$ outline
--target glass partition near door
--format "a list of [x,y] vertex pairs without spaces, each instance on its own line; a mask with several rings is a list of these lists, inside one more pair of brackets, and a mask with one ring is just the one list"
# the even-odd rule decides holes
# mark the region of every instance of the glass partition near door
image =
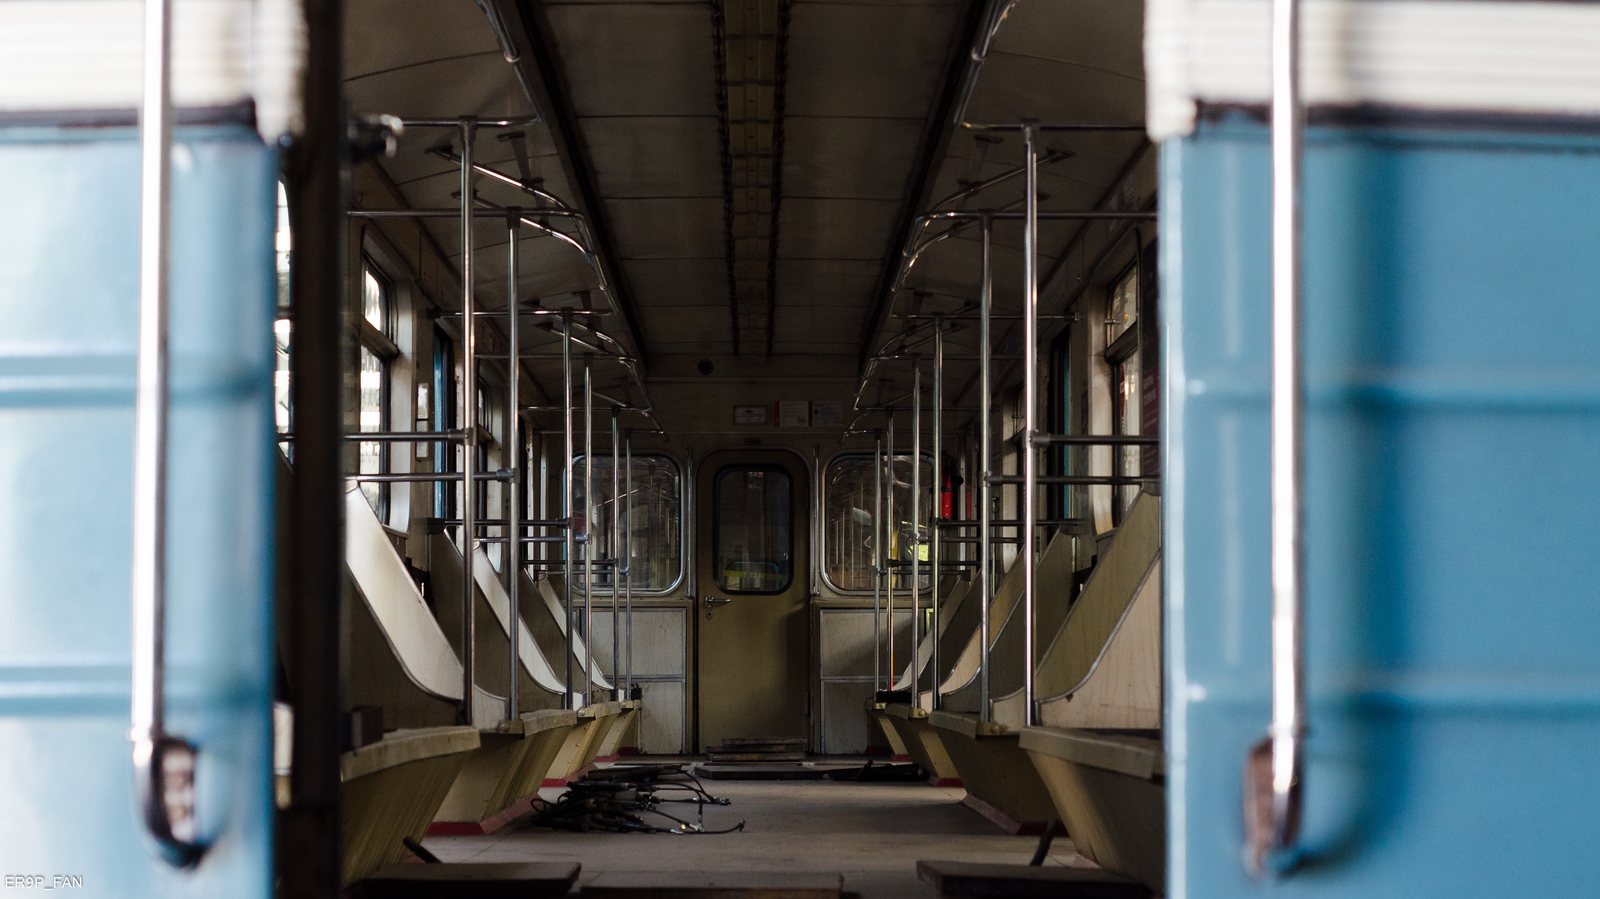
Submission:
[[775,594],[786,590],[793,578],[793,485],[790,475],[780,467],[760,465],[731,465],[718,472],[714,486],[713,521],[714,572],[718,588],[729,594]]
[[[826,579],[836,590],[871,592],[874,555],[882,527],[875,518],[875,510],[887,515],[887,508],[873,500],[883,474],[874,471],[873,454],[845,454],[829,463],[824,481],[823,568]],[[914,552],[920,552],[920,561],[929,562],[928,546],[915,543],[911,515],[911,456],[895,454],[893,500],[896,525],[889,528],[887,551],[888,560],[909,564]],[[920,475],[922,489],[921,510],[923,537],[927,536],[927,522],[934,500],[934,470],[931,457],[923,456]],[[895,589],[910,589],[908,570],[896,569]],[[931,588],[931,577],[925,569],[920,579],[921,590]]]
[[[634,454],[632,461],[632,494],[623,512],[622,547],[612,547],[612,520],[617,511],[612,489],[612,457],[597,453],[593,459],[594,518],[592,533],[596,548],[595,559],[612,559],[625,550],[634,593],[658,593],[672,590],[680,581],[683,568],[682,513],[679,466],[668,456],[655,454]],[[580,520],[584,509],[584,460],[581,455],[574,460],[574,487],[575,507]],[[601,567],[594,571],[594,590],[609,593],[616,583],[613,567]],[[628,468],[624,465],[618,486],[627,491]],[[582,585],[582,566],[574,568],[574,583]]]

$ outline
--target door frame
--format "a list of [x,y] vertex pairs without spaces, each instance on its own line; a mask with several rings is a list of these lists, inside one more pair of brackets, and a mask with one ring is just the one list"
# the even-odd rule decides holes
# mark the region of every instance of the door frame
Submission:
[[[690,734],[690,755],[702,752],[702,658],[703,596],[715,581],[708,571],[703,579],[700,567],[702,548],[707,555],[716,552],[711,538],[715,525],[714,509],[701,514],[701,483],[704,478],[708,501],[718,472],[730,464],[779,465],[768,454],[787,454],[793,457],[798,472],[804,475],[806,484],[794,484],[794,514],[799,522],[803,503],[805,528],[795,527],[794,546],[805,554],[805,571],[795,570],[789,590],[802,586],[806,592],[804,612],[807,650],[804,657],[806,693],[805,720],[809,751],[815,751],[814,712],[817,669],[813,660],[815,641],[813,611],[817,596],[812,572],[815,568],[815,481],[818,475],[801,451],[787,445],[723,446],[708,450],[703,456],[693,459],[687,487],[687,507],[692,510],[691,545],[688,549],[688,602],[694,626],[689,630],[690,656],[694,683]],[[730,456],[728,461],[718,460],[717,456]]]

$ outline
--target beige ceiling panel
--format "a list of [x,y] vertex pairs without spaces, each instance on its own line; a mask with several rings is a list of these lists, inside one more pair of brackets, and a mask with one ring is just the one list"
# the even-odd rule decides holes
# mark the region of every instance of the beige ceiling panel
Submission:
[[599,187],[610,198],[722,197],[723,190],[718,123],[716,116],[686,117],[633,116],[583,119],[581,124]]
[[622,263],[631,288],[649,309],[691,306],[715,306],[724,317],[727,312],[728,285],[725,257],[718,255],[714,257],[696,258],[631,259]]
[[783,189],[785,197],[848,198],[898,200],[904,196],[918,152],[925,122],[917,119],[884,119],[790,116],[786,116],[783,164]]
[[346,90],[352,111],[358,114],[389,114],[407,118],[453,118],[468,115],[490,118],[527,115],[534,111],[523,95],[510,67],[497,52],[461,58],[441,60],[347,81]]
[[1144,121],[1145,87],[1142,77],[996,51],[990,54],[969,108],[967,120],[979,122],[1015,122],[1025,117],[1052,122],[1097,122],[1138,123]]
[[344,66],[347,77],[356,77],[424,62],[492,52],[505,65],[489,22],[474,0],[432,0],[423,4],[410,0],[348,0],[345,4]]
[[702,198],[652,199],[609,199],[605,201],[615,247],[621,259],[697,257],[721,257],[725,251],[723,224],[724,203],[720,197]]
[[926,119],[941,82],[959,18],[956,6],[921,6],[796,3],[791,10],[785,113],[797,116],[848,116]]
[[668,116],[717,116],[711,10],[707,4],[585,4],[545,6],[557,55],[561,60],[574,114],[579,117],[627,115]]
[[784,201],[780,211],[778,255],[780,259],[845,259],[882,261],[900,209],[899,201],[874,200],[790,198]]
[[1021,2],[1014,6],[996,37],[991,51],[1068,62],[1088,68],[1142,79],[1144,72],[1142,49],[1144,4],[1127,0],[1074,0],[1070,2]]

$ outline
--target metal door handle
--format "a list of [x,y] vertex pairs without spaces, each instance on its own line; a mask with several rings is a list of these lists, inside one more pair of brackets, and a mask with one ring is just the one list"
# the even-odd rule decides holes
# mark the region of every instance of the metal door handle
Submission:
[[729,598],[718,598],[710,595],[706,595],[703,600],[705,608],[709,611],[716,605],[729,603],[733,600]]
[[166,591],[166,452],[168,417],[167,274],[172,126],[170,42],[172,0],[145,0],[144,45],[145,64],[141,121],[141,200],[139,320],[135,410],[132,560],[132,699],[130,713],[137,800],[142,821],[167,862],[180,868],[196,865],[208,847],[196,838],[194,791],[195,746],[164,731],[164,626]]
[[1257,875],[1283,874],[1293,862],[1302,818],[1305,712],[1302,519],[1303,451],[1302,437],[1303,401],[1301,334],[1301,195],[1304,113],[1299,82],[1299,0],[1273,0],[1271,51],[1272,91],[1272,340],[1271,451],[1272,714],[1269,735],[1253,747],[1245,763],[1244,794],[1247,863]]

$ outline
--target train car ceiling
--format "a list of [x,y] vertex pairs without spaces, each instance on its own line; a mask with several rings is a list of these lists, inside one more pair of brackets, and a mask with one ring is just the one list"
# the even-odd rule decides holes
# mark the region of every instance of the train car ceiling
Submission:
[[[524,241],[519,292],[545,306],[607,309],[601,326],[647,363],[651,375],[690,376],[703,359],[724,371],[799,376],[853,372],[907,324],[904,313],[958,312],[975,304],[980,292],[977,229],[964,225],[899,277],[913,217],[938,207],[961,210],[1021,208],[1021,137],[958,125],[952,115],[961,110],[968,122],[1141,122],[1144,103],[1141,3],[1016,4],[993,35],[980,73],[967,71],[987,7],[948,0],[902,5],[794,2],[493,4],[506,32],[505,46],[478,4],[454,0],[394,14],[390,5],[357,0],[348,5],[346,89],[354,112],[420,118],[541,116],[537,123],[481,134],[476,150],[479,163],[537,186],[589,215],[610,295],[580,253],[554,240]],[[1046,134],[1039,189],[1044,210],[1086,210],[1128,203],[1114,189],[1147,145],[1141,131]],[[459,170],[438,147],[460,145],[449,129],[413,129],[400,136],[398,155],[375,163],[384,189],[363,192],[352,205],[448,208],[458,202]],[[477,293],[483,309],[504,308],[504,228],[485,218],[478,225]],[[1020,309],[1021,227],[1013,222],[996,225],[994,259],[997,311]],[[1091,225],[1075,220],[1041,224],[1041,272],[1051,275],[1068,243]],[[462,244],[456,221],[441,217],[421,226],[457,270]],[[510,183],[480,177],[478,197],[498,205],[532,207],[537,201]],[[535,378],[558,378],[558,365],[530,359]],[[602,372],[600,387],[624,389],[621,376]],[[454,286],[434,296],[446,308],[458,303]]]

